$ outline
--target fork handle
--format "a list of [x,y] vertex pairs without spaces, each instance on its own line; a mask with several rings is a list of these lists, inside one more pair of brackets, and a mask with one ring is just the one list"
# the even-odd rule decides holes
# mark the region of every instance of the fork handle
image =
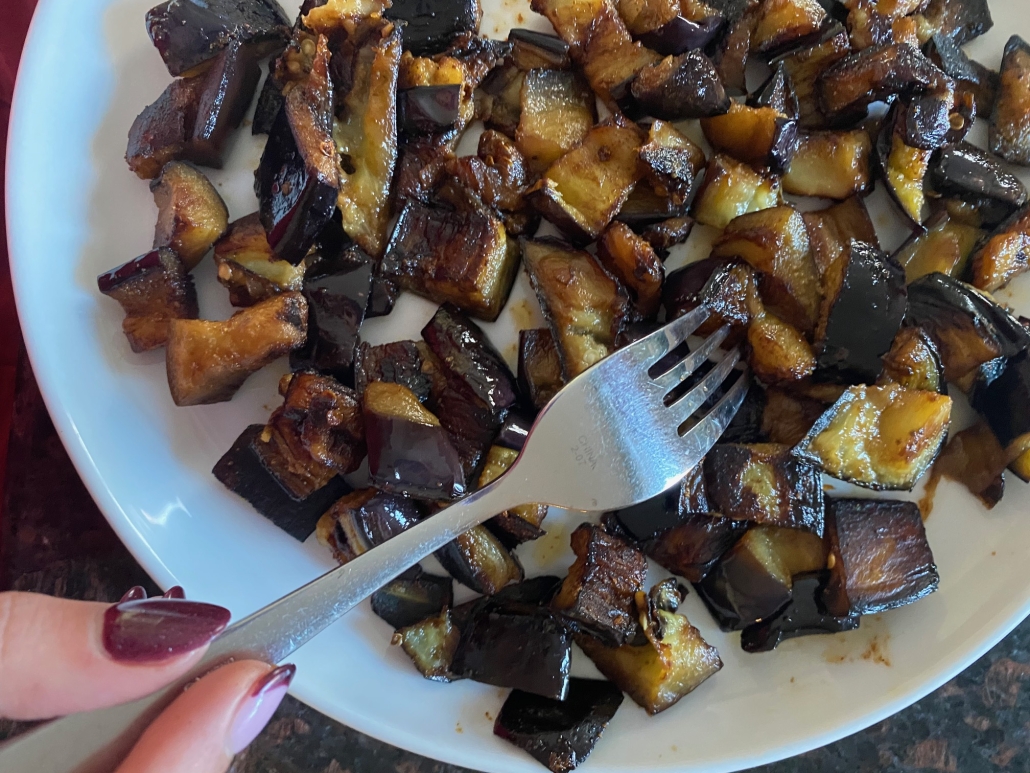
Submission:
[[495,482],[448,507],[352,561],[333,570],[235,624],[214,640],[200,663],[175,683],[136,701],[109,708],[75,714],[46,723],[0,746],[0,770],[4,773],[109,773],[123,760],[145,729],[182,691],[185,686],[229,660],[254,659],[277,664],[393,578],[472,527],[501,512],[534,500],[525,494],[528,481],[518,472],[518,462]]

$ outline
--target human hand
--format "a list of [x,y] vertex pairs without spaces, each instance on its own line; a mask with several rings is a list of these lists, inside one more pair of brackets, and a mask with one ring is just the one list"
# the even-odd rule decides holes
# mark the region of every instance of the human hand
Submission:
[[[11,592],[0,594],[0,718],[23,720],[42,719],[120,704],[145,696],[178,679],[200,660],[211,641],[227,626],[231,613],[222,607],[185,600],[181,588],[173,588],[163,597],[147,599],[143,587],[132,588],[117,605],[59,599],[39,594]],[[291,665],[276,667],[248,659],[227,664],[190,685],[147,729],[116,773],[224,773],[236,755],[259,734],[283,698],[296,669]]]

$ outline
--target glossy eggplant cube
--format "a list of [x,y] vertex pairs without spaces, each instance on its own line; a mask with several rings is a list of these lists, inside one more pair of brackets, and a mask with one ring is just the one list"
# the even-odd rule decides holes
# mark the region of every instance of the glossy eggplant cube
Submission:
[[504,545],[501,541],[484,526],[477,526],[462,534],[435,553],[442,566],[460,583],[485,596],[493,596],[512,583],[521,582],[524,578],[524,572],[518,560]]
[[839,617],[829,614],[822,605],[821,595],[829,574],[823,571],[802,574],[793,578],[792,597],[790,603],[774,616],[744,628],[741,635],[741,648],[748,653],[772,651],[783,641],[792,638],[810,635],[836,633],[858,629],[861,615],[854,613]]
[[451,578],[426,573],[416,566],[374,593],[371,597],[371,607],[375,614],[396,629],[405,628],[416,624],[430,617],[437,616],[446,608],[453,606],[453,590]]
[[444,0],[440,2],[427,3],[422,0],[395,0],[385,14],[388,19],[405,22],[404,33],[404,48],[417,56],[423,56],[440,53],[449,47],[453,39],[461,33],[478,34],[483,11],[479,0]]

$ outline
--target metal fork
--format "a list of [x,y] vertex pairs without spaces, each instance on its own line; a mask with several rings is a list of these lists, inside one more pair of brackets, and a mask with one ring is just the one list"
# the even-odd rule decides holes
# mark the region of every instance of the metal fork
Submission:
[[[723,327],[678,360],[674,354],[709,314],[702,306],[602,361],[566,385],[539,415],[515,464],[497,480],[347,564],[337,568],[230,627],[213,642],[200,664],[176,683],[132,703],[55,720],[0,746],[0,771],[7,773],[106,773],[118,765],[146,727],[190,682],[230,659],[256,659],[277,664],[391,579],[472,527],[505,510],[531,502],[587,512],[626,507],[650,499],[678,483],[716,443],[743,401],[750,380],[745,369],[721,397],[717,394],[734,372],[741,353],[735,348],[702,375],[698,369],[713,358],[730,332]],[[704,405],[715,405],[685,432],[683,428]]]

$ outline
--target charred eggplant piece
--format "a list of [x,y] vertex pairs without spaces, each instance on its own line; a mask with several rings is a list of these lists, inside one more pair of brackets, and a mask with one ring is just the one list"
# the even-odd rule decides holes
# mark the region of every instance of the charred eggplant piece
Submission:
[[519,258],[517,244],[508,237],[503,223],[487,211],[472,207],[454,210],[413,201],[408,203],[400,215],[383,258],[383,272],[405,289],[418,293],[438,303],[450,302],[479,318],[494,321],[506,302],[515,278]]
[[827,561],[823,540],[809,532],[760,525],[747,531],[697,587],[699,593],[723,630],[737,630],[771,617],[788,605],[792,597],[793,575],[821,570]]
[[808,341],[796,327],[761,309],[752,317],[747,330],[747,339],[749,346],[748,361],[756,378],[764,384],[784,384],[800,381],[812,375],[816,368],[816,358]]
[[720,9],[727,18],[727,26],[720,39],[711,46],[713,61],[725,88],[731,93],[746,93],[746,73],[751,45],[751,39],[756,28],[760,11],[760,3],[756,0],[747,0],[743,2],[734,2],[732,7]]
[[798,119],[800,110],[791,79],[782,62],[778,62],[773,67],[773,72],[761,86],[749,95],[746,102],[748,106],[757,108],[768,107],[773,109],[779,114],[795,121]]
[[[521,543],[537,539],[545,533],[540,527],[548,512],[548,506],[530,504],[517,507],[499,514],[486,523],[487,527],[510,549]],[[478,488],[483,488],[504,474],[514,463],[519,454],[517,450],[494,444],[489,450],[478,480]]]
[[664,711],[716,673],[722,666],[717,650],[705,641],[698,630],[682,615],[676,614],[675,610],[682,597],[675,586],[665,595],[665,608],[647,602],[642,591],[637,594],[641,622],[647,641],[644,645],[626,644],[614,649],[586,635],[577,635],[576,641],[604,675],[610,679],[651,715]]
[[951,436],[947,445],[934,465],[933,475],[946,477],[961,483],[990,510],[1003,498],[1005,487],[1004,471],[1008,460],[1007,455],[994,433],[982,420],[973,425]]
[[602,520],[602,524],[609,533],[618,535],[638,543],[656,540],[671,529],[685,522],[693,514],[708,514],[710,509],[705,492],[703,471],[700,465],[690,471],[680,484],[653,498],[642,503],[608,513]]
[[554,773],[568,773],[584,761],[593,749],[607,725],[623,701],[623,692],[609,681],[575,678],[570,678],[565,699],[558,701],[516,689],[509,694],[495,722],[493,733],[527,752]]
[[830,122],[820,106],[818,94],[818,83],[823,73],[850,53],[850,44],[847,32],[841,25],[830,26],[821,42],[807,49],[803,48],[787,55],[780,61],[793,86],[799,107],[799,123],[802,128],[811,129],[821,129],[828,128]]
[[448,164],[454,157],[454,149],[459,138],[458,132],[453,130],[439,134],[421,137],[406,142],[402,148],[397,164],[393,194],[396,210],[400,210],[406,202],[413,201],[431,202],[439,185],[442,181]]
[[598,243],[597,257],[601,265],[621,282],[631,295],[631,301],[638,316],[643,319],[653,318],[657,314],[661,301],[661,292],[665,274],[663,265],[649,244],[623,223],[615,222],[607,228]]
[[739,216],[731,221],[713,247],[712,256],[722,258],[741,258],[762,274],[760,287],[763,301],[774,312],[803,331],[811,331],[815,326],[820,300],[819,275],[811,255],[807,232],[801,214],[790,206],[779,206]]
[[196,121],[198,104],[205,80],[202,75],[191,78],[177,79],[170,84],[156,101],[144,109],[133,122],[128,135],[128,144],[125,158],[131,170],[142,179],[151,179],[157,177],[164,166],[172,160],[185,158],[190,155],[190,145]]
[[560,355],[554,337],[548,328],[521,330],[519,334],[519,350],[518,379],[522,392],[527,395],[535,408],[539,411],[553,398],[565,383]]
[[973,392],[971,401],[974,408],[983,416],[1005,451],[1005,456],[1013,472],[1023,480],[1027,480],[1030,443],[1030,418],[1025,400],[1030,392],[1030,358],[1025,351],[1004,363],[1004,370],[994,379],[977,385]]
[[934,392],[906,389],[895,383],[873,387],[853,386],[817,421],[808,435],[793,451],[795,457],[818,467],[833,477],[875,490],[911,490],[938,455],[950,426],[951,398]]
[[935,154],[931,162],[928,178],[935,191],[943,196],[957,197],[976,206],[984,222],[991,225],[999,223],[1010,216],[1027,203],[1028,197],[1026,188],[1018,178],[1004,170],[1002,166],[987,153],[968,143],[948,144]]
[[[466,156],[449,160],[445,171],[454,178],[443,185],[440,193],[441,197],[454,200],[459,208],[470,205],[475,209],[489,208],[498,213],[509,235],[514,236],[535,231],[539,225],[539,217],[528,204],[523,195],[531,174],[526,158],[509,138],[497,131],[488,130],[481,134],[476,156]],[[454,196],[449,196],[449,191],[455,191]]]
[[703,50],[719,36],[725,25],[725,18],[716,13],[696,21],[679,14],[655,29],[642,33],[638,37],[642,44],[660,54],[665,55],[677,56],[693,50]]
[[807,212],[802,215],[809,237],[813,257],[820,275],[825,277],[831,266],[839,260],[849,255],[851,242],[858,241],[866,243],[878,248],[879,244],[874,226],[861,197],[851,197],[845,201],[823,210]]
[[914,147],[906,142],[903,129],[905,113],[896,109],[890,115],[877,140],[875,148],[877,162],[888,191],[902,212],[915,226],[920,226],[925,219],[926,200],[925,181],[933,151]]
[[496,441],[497,446],[519,452],[523,449],[534,421],[531,415],[519,412],[509,414],[499,429]]
[[462,626],[461,636],[450,668],[455,674],[487,684],[513,688],[556,700],[564,700],[568,693],[571,656],[572,634],[553,613],[544,608],[525,608],[487,604],[479,607]]
[[199,95],[195,122],[191,142],[190,159],[207,166],[221,168],[226,147],[230,136],[240,125],[254,96],[260,77],[260,49],[247,46],[239,40],[233,40],[213,62],[204,79],[204,86]]
[[818,361],[819,377],[826,380],[848,383],[875,382],[882,368],[881,358],[889,350],[906,314],[905,270],[895,261],[871,245],[853,241],[847,256],[835,262],[825,275],[825,295],[816,336],[819,350]]
[[721,438],[722,442],[737,443],[784,442],[768,437],[763,425],[763,415],[766,409],[767,397],[767,390],[752,382],[741,406]]
[[643,549],[646,554],[662,567],[694,583],[700,582],[711,570],[722,556],[731,548],[747,528],[748,524],[722,517],[716,514],[689,514],[683,522],[645,544]]
[[154,243],[155,248],[168,247],[177,253],[188,271],[193,269],[228,228],[228,212],[224,201],[204,174],[189,163],[174,161],[166,165],[156,179],[150,185],[158,211]]
[[515,136],[516,145],[534,170],[542,172],[582,142],[596,121],[596,100],[587,83],[572,70],[538,69],[526,73],[521,89],[520,102],[521,109]]
[[909,285],[906,324],[921,327],[933,340],[941,355],[947,380],[962,387],[981,365],[998,358],[1010,358],[1030,347],[1030,336],[1020,323],[995,303],[968,285],[939,273],[922,277]]
[[563,156],[549,167],[543,178],[529,192],[533,204],[544,217],[552,222],[573,240],[585,243],[597,238],[619,211],[633,187],[643,177],[638,158],[643,141],[642,133],[636,126],[614,119],[590,129],[580,145]]
[[483,12],[479,0],[450,0],[445,5],[436,4],[429,6],[417,0],[395,0],[385,13],[388,19],[405,22],[404,31],[404,46],[418,56],[434,54],[445,50],[459,33],[478,34]]
[[551,239],[523,240],[522,247],[523,257],[532,283],[559,347],[565,380],[571,379],[614,351],[615,339],[626,317],[628,301],[622,288],[603,270],[589,253],[574,249],[560,241]]
[[741,635],[741,646],[744,651],[753,653],[771,651],[787,639],[808,635],[837,633],[858,629],[861,616],[856,613],[840,616],[831,615],[822,606],[821,595],[828,578],[828,572],[808,572],[793,578],[791,600],[785,608],[772,617],[744,628]]
[[320,543],[330,548],[337,561],[343,565],[415,525],[422,517],[422,513],[413,501],[405,497],[369,489],[363,489],[352,493],[336,502],[323,516],[317,525],[316,534]]
[[168,340],[170,319],[196,319],[200,314],[194,283],[180,257],[170,249],[162,248],[147,253],[119,267],[99,276],[97,280],[100,292],[118,301],[126,313],[122,326],[133,352],[144,352],[164,346]]
[[231,319],[221,322],[177,319],[170,322],[166,357],[168,381],[173,400],[178,406],[197,405],[228,401],[250,375],[303,344],[306,338],[307,326],[307,305],[302,295],[290,292],[279,295],[236,313]]
[[757,277],[753,269],[742,262],[715,258],[709,258],[688,265],[669,274],[663,290],[663,302],[668,320],[682,316],[704,303],[713,314],[698,330],[698,335],[709,335],[724,324],[733,326],[737,334],[745,330],[753,318],[752,309],[756,288]]
[[706,169],[704,179],[693,205],[693,214],[698,223],[724,229],[735,217],[776,206],[782,203],[780,179],[772,174],[758,172],[749,166],[720,153],[711,158]]
[[583,523],[572,533],[571,544],[577,558],[558,593],[551,602],[551,608],[591,635],[617,646],[631,640],[637,629],[636,610],[634,594],[643,591],[647,570],[646,558],[639,550],[624,541],[605,532],[601,527]]
[[449,682],[458,678],[450,670],[451,663],[459,641],[460,632],[457,626],[452,622],[450,610],[445,609],[438,616],[432,617],[397,631],[392,638],[392,644],[401,646],[419,671],[425,678],[436,681]]
[[525,72],[535,69],[569,69],[572,65],[569,53],[569,45],[559,37],[527,29],[515,28],[508,33],[508,41],[511,45],[513,62],[521,70]]
[[790,118],[771,107],[753,107],[735,102],[730,105],[728,112],[719,116],[702,119],[701,125],[706,137],[715,150],[726,153],[748,164],[767,167],[774,172],[782,174],[790,165],[798,145],[796,120]]
[[616,220],[624,223],[638,232],[672,218],[685,216],[687,212],[687,205],[678,203],[679,195],[661,195],[653,184],[648,180],[642,178],[632,189],[616,216]]
[[431,617],[437,616],[446,608],[453,606],[452,579],[426,573],[417,565],[413,569],[392,581],[371,596],[371,607],[375,614],[396,629],[412,626]]
[[827,501],[827,521],[830,577],[822,597],[827,610],[833,615],[872,614],[909,604],[937,590],[938,576],[919,510],[915,503],[890,500],[841,500]]
[[962,223],[949,217],[946,211],[940,211],[929,218],[925,225],[925,232],[915,234],[900,247],[894,258],[905,270],[905,282],[910,283],[926,275],[937,272],[951,276],[963,275],[966,271],[971,254],[984,235],[980,229]]
[[146,18],[148,32],[172,76],[189,75],[203,70],[215,56],[236,41],[247,44],[255,49],[255,58],[259,59],[285,47],[290,34],[290,24],[276,0],[259,0],[242,4],[231,0],[167,0],[148,11]]
[[266,233],[257,212],[230,223],[226,234],[215,244],[214,253],[218,281],[229,290],[230,303],[237,307],[248,307],[285,291],[302,291],[305,268],[304,264],[297,266],[277,258],[268,243]]
[[855,195],[862,195],[870,191],[872,182],[871,167],[872,144],[867,132],[862,129],[846,132],[815,132],[802,135],[783,181],[784,191],[793,195],[811,196],[843,200]]
[[466,493],[465,472],[458,454],[436,416],[423,407],[412,391],[401,385],[382,382],[371,382],[366,386],[362,398],[369,463],[369,473],[373,482],[387,491],[408,494],[426,499],[453,499]]
[[359,396],[363,394],[369,383],[377,381],[400,384],[411,390],[422,404],[428,404],[432,393],[435,369],[434,364],[434,357],[424,342],[408,341],[399,341],[377,346],[371,346],[366,343],[360,344],[356,355],[355,372],[355,388]]
[[340,211],[344,230],[371,256],[378,258],[386,245],[388,224],[390,218],[389,197],[398,155],[397,132],[397,83],[402,50],[400,30],[395,29],[378,40],[364,46],[356,53],[353,76],[353,86],[344,101],[342,118],[333,125],[332,136],[342,161],[338,198],[336,203]]
[[955,44],[960,46],[984,34],[993,27],[993,21],[990,14],[987,0],[930,0],[929,6],[918,16],[921,27],[925,27],[933,33],[949,37]]
[[350,492],[350,488],[340,476],[332,478],[327,485],[300,500],[293,498],[265,466],[256,448],[265,429],[264,425],[256,424],[247,428],[214,467],[213,475],[231,491],[245,499],[262,515],[296,539],[303,541],[313,532],[321,516],[331,504]]
[[706,159],[702,149],[667,122],[656,120],[651,124],[647,143],[640,148],[640,159],[645,165],[648,179],[658,194],[670,198],[677,204],[685,204],[693,191],[695,179],[705,166]]
[[750,43],[751,50],[764,56],[773,57],[800,47],[819,38],[824,32],[827,15],[822,5],[815,0],[772,0],[762,4]]
[[1027,271],[1030,255],[1030,205],[1015,213],[998,227],[995,231],[977,250],[973,258],[972,272],[974,286],[985,291],[992,292],[1004,286],[1013,278]]
[[329,53],[326,38],[320,38],[309,79],[290,90],[272,129],[255,176],[255,190],[259,198],[261,219],[267,233],[269,243],[280,258],[296,264],[303,259],[319,234],[334,214],[340,182],[339,164],[332,144],[333,88],[329,72]]
[[704,464],[705,488],[712,510],[729,519],[809,531],[818,536],[822,536],[823,491],[820,476],[815,468],[791,458],[789,447],[772,444],[751,445],[718,444],[705,456]]
[[674,121],[723,115],[730,109],[731,103],[717,71],[711,60],[701,52],[695,50],[675,57],[669,56],[660,62],[643,68],[631,83],[630,92],[635,105],[646,115],[665,120]]
[[961,48],[950,38],[936,32],[925,45],[923,50],[929,59],[956,82],[956,89],[959,94],[964,91],[972,94],[977,116],[990,116],[993,112],[1000,81],[1000,77],[998,73],[969,58]]
[[477,526],[462,535],[434,554],[442,566],[460,583],[483,595],[492,596],[509,584],[522,582],[524,576],[522,568],[518,561],[489,530],[482,526]]
[[907,389],[931,391],[946,394],[947,390],[943,365],[938,350],[932,339],[917,327],[905,327],[898,331],[889,351],[883,358],[883,369],[879,383],[896,383]]
[[693,230],[694,220],[686,215],[667,219],[660,222],[648,225],[641,229],[640,234],[652,247],[663,263],[672,247],[685,243]]

